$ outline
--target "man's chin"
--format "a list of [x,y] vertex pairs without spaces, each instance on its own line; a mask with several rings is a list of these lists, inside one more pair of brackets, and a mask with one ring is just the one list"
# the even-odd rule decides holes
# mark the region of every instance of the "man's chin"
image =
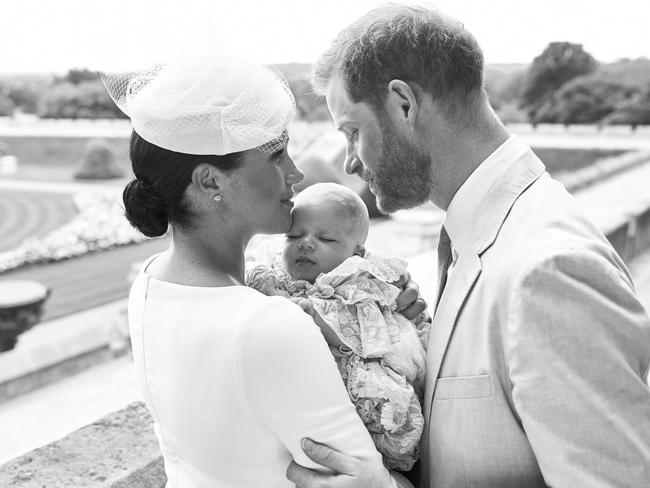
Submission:
[[423,199],[407,201],[401,200],[394,198],[386,198],[385,196],[375,195],[375,198],[378,211],[384,215],[389,215],[398,211],[410,209],[417,207],[425,203],[428,199]]

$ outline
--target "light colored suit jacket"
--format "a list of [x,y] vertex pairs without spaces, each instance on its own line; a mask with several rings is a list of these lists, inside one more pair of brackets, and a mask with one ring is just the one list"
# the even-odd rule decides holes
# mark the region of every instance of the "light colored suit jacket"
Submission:
[[422,462],[423,487],[491,487],[650,487],[650,391],[646,382],[650,360],[650,320],[637,298],[627,269],[609,243],[560,184],[552,180],[532,151],[512,163],[493,187],[471,223],[473,251],[460,255],[447,283],[434,316],[429,343],[424,407],[426,424]]

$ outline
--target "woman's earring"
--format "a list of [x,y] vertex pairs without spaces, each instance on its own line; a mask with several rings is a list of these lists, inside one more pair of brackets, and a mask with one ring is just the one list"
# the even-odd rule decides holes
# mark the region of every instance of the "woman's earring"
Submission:
[[220,194],[216,194],[213,198],[214,201],[216,202],[220,202],[222,199],[222,195]]

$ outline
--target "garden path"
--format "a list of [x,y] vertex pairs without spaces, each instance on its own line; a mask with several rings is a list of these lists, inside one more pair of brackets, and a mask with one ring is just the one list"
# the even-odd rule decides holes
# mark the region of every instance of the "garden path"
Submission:
[[71,195],[60,193],[45,193],[31,190],[3,189],[0,193],[0,253],[15,249],[25,238],[32,237],[39,238],[69,221],[77,212]]
[[141,244],[134,244],[90,254],[60,262],[29,266],[0,274],[0,279],[15,280],[36,280],[49,287],[52,293],[46,304],[42,320],[45,321],[123,298],[128,294],[129,286],[127,279],[133,262],[142,261],[147,257],[163,250],[167,245],[167,239],[157,239]]

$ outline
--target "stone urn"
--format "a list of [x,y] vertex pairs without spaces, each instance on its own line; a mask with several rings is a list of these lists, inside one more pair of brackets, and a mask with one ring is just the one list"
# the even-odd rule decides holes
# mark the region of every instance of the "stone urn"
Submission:
[[32,327],[40,321],[44,304],[50,294],[50,290],[45,286],[37,282],[22,280],[5,280],[0,282],[0,352],[7,351],[13,349],[17,341],[19,335]]

